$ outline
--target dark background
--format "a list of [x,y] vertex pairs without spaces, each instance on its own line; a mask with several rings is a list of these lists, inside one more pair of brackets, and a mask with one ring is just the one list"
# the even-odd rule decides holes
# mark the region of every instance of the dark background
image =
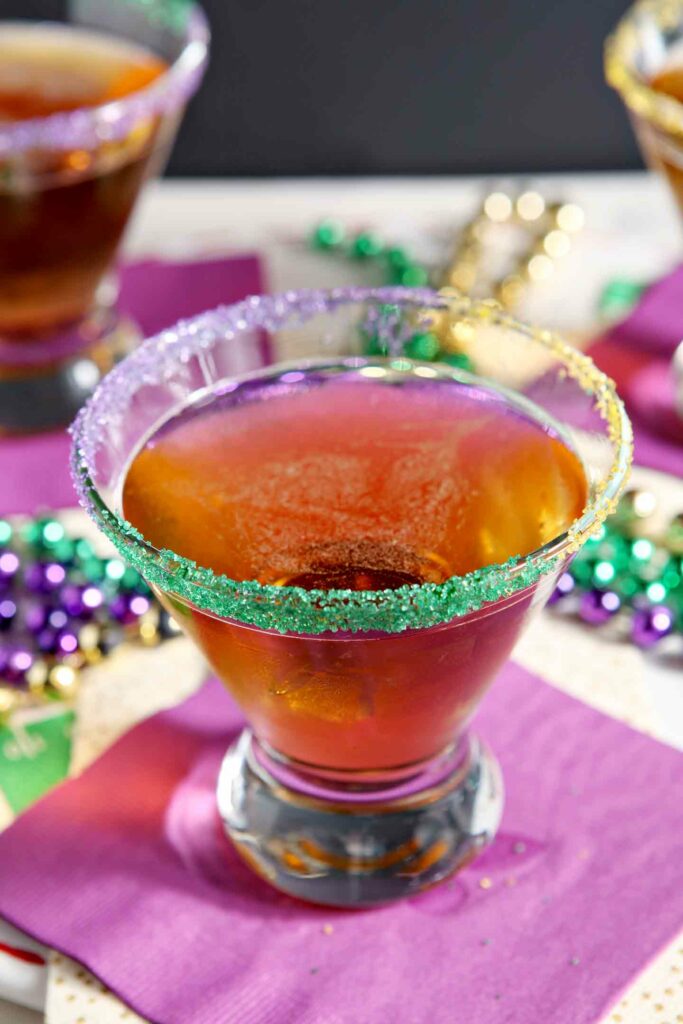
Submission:
[[[170,174],[203,175],[401,174],[609,169],[640,166],[622,105],[603,82],[602,41],[628,5],[625,0],[327,0],[203,0],[213,30],[212,61],[201,91],[190,107],[169,168]],[[1,17],[49,17],[52,0],[0,0]]]

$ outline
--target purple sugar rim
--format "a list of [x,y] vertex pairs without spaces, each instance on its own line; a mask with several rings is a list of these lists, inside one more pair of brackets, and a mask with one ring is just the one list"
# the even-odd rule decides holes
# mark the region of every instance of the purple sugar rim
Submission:
[[[107,504],[94,483],[102,426],[122,418],[137,390],[172,380],[178,366],[209,351],[218,338],[228,342],[249,330],[273,330],[336,310],[340,305],[370,302],[414,308],[449,308],[454,299],[431,290],[395,286],[382,288],[348,287],[329,290],[300,290],[272,296],[253,296],[231,306],[223,306],[172,326],[147,340],[103,379],[72,425],[71,469],[80,504],[121,553],[152,584],[212,614],[263,629],[306,635],[340,632],[395,633],[445,624],[524,591],[558,568],[614,508],[629,471],[632,434],[630,424],[611,381],[588,360],[561,342],[563,349],[588,364],[613,405],[616,421],[604,424],[616,450],[608,481],[569,529],[534,552],[434,584],[408,585],[388,591],[308,590],[299,587],[262,584],[255,580],[239,581],[217,574],[171,551],[157,549]],[[457,298],[462,314],[503,325],[541,343],[538,332],[486,304]],[[352,365],[384,363],[384,359],[357,357]],[[459,373],[443,365],[437,372],[460,380]],[[548,337],[542,343],[550,345],[556,336],[541,332]]]
[[188,12],[185,40],[181,53],[163,74],[148,86],[121,99],[93,107],[85,107],[44,117],[6,123],[0,122],[0,159],[37,149],[59,151],[75,149],[91,150],[104,143],[124,139],[140,120],[168,113],[181,107],[196,91],[202,79],[207,62],[210,33],[206,18],[199,5],[192,5]]

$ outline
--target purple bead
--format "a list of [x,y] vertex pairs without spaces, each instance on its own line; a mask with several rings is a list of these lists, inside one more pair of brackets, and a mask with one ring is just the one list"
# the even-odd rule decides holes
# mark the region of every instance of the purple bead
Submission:
[[10,598],[2,598],[0,601],[0,630],[4,630],[10,628],[16,616],[17,608],[15,601]]
[[674,626],[674,615],[670,608],[662,604],[650,607],[640,607],[634,611],[632,623],[632,639],[641,648],[649,648],[655,645],[672,631]]
[[92,612],[99,608],[104,603],[104,596],[102,590],[98,587],[94,585],[88,585],[83,589],[81,597],[84,608],[88,610],[88,612]]
[[4,672],[4,678],[12,683],[19,684],[25,682],[26,674],[32,666],[34,660],[33,655],[28,649],[17,647],[10,652]]
[[569,572],[563,572],[558,578],[555,588],[548,601],[548,605],[553,605],[567,596],[575,589],[575,581]]
[[5,551],[0,556],[0,579],[7,581],[12,580],[16,574],[20,564],[18,556],[13,551]]
[[56,641],[58,652],[64,655],[72,654],[76,652],[78,648],[78,638],[75,632],[71,629],[64,629],[59,632]]
[[27,590],[36,593],[49,593],[59,588],[64,582],[66,575],[66,571],[63,566],[55,562],[49,563],[33,563],[27,566],[24,572],[24,583]]
[[83,591],[85,588],[72,584],[68,584],[61,589],[59,597],[60,603],[65,612],[72,618],[76,618],[89,617],[91,611],[85,607],[83,600]]
[[32,633],[36,634],[42,630],[46,625],[50,607],[46,607],[44,603],[38,600],[33,599],[26,602],[23,607],[23,619],[25,627]]
[[59,631],[65,628],[68,622],[68,617],[65,611],[61,608],[57,608],[49,612],[48,621],[48,625],[54,630]]
[[148,611],[151,605],[149,598],[143,595],[132,593],[134,594],[119,594],[110,602],[109,607],[110,614],[117,620],[125,625],[131,624]]
[[36,638],[36,642],[39,649],[45,653],[54,653],[57,646],[57,631],[51,627],[47,626],[39,632]]
[[588,624],[597,625],[605,623],[619,610],[621,603],[619,596],[613,591],[590,590],[582,595],[579,608],[579,617]]

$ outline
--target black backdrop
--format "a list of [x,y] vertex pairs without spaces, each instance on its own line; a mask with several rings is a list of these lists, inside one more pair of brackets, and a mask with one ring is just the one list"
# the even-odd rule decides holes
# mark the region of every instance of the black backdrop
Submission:
[[[395,174],[564,170],[634,167],[640,164],[625,114],[602,80],[602,42],[626,6],[625,0],[203,0],[213,30],[212,63],[201,91],[189,111],[168,172],[176,175]],[[51,0],[0,0],[1,17],[49,15]]]

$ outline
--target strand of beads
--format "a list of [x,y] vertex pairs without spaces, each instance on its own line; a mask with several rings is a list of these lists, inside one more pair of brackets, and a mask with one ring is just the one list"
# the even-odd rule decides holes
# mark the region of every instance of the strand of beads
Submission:
[[[444,276],[444,284],[469,294],[476,287],[487,292],[506,309],[514,309],[527,286],[547,280],[554,273],[555,263],[567,255],[572,247],[572,237],[583,228],[584,218],[583,210],[574,203],[548,202],[537,191],[526,191],[516,196],[496,190],[486,197],[477,213],[461,230],[451,263]],[[486,263],[486,251],[490,228],[495,225],[512,225],[523,231],[528,238],[527,244],[514,259],[512,266],[503,276],[481,283]]]
[[588,541],[560,577],[549,603],[573,611],[587,624],[598,627],[612,621],[620,625],[622,633],[643,649],[654,647],[667,636],[683,636],[683,512],[676,515],[661,534],[648,535],[647,523],[655,509],[656,499],[649,491],[631,490],[625,495],[616,514],[603,525],[599,533]]
[[150,645],[178,632],[174,622],[160,606],[138,573],[116,557],[100,558],[87,538],[68,535],[61,522],[53,518],[39,518],[16,524],[0,519],[0,717],[38,700],[69,699],[76,694],[81,669],[102,659],[122,642],[133,638]]
[[[525,287],[552,276],[555,263],[571,250],[573,236],[583,228],[584,212],[574,203],[548,202],[536,191],[525,191],[518,195],[495,191],[487,195],[474,216],[458,231],[452,257],[447,268],[432,272],[413,258],[405,248],[388,246],[375,233],[364,231],[348,236],[341,222],[329,219],[322,221],[313,231],[311,241],[313,248],[381,266],[386,283],[422,287],[431,281],[438,286],[453,287],[468,295],[477,287],[479,294],[484,290],[509,310],[517,304]],[[528,244],[515,257],[511,268],[501,277],[483,283],[492,226],[513,225],[528,235]]]
[[386,245],[375,233],[364,231],[348,235],[341,223],[327,218],[315,228],[311,237],[311,242],[314,248],[348,258],[355,261],[373,264],[379,267],[382,272],[384,283],[416,287],[428,285],[430,281],[430,273],[427,267],[415,259],[406,248]]
[[[354,260],[376,264],[382,269],[384,283],[415,287],[427,285],[430,281],[430,273],[426,266],[415,260],[407,249],[387,245],[374,233],[360,232],[348,237],[341,223],[326,219],[315,228],[311,240],[313,248],[339,254]],[[402,353],[411,359],[444,362],[457,368],[472,369],[469,357],[462,350],[430,330],[418,329],[413,331],[404,331],[406,338],[402,348]],[[361,340],[363,351],[369,355],[390,355],[391,347],[382,331],[361,329]],[[394,320],[398,307],[386,306],[378,308],[378,315],[390,321]]]

